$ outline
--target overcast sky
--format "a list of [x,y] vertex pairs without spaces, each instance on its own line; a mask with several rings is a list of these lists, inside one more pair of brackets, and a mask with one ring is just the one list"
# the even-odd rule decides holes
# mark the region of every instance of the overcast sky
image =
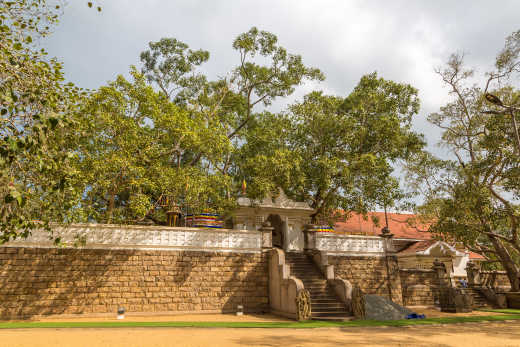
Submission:
[[[291,102],[314,89],[320,89],[332,94],[346,96],[357,83],[362,75],[376,71],[385,78],[408,83],[419,89],[422,105],[420,114],[415,122],[415,129],[426,134],[430,149],[440,154],[442,150],[434,147],[439,138],[439,132],[426,123],[427,114],[435,111],[448,100],[447,89],[443,87],[433,69],[444,62],[452,52],[465,51],[469,65],[477,67],[482,73],[491,65],[506,36],[519,29],[520,1],[411,1],[311,1],[307,0],[289,1],[275,0],[271,1],[193,0],[180,1],[168,0],[107,0],[94,2],[102,6],[102,12],[87,8],[87,0],[70,0],[59,25],[52,36],[43,42],[49,53],[64,62],[67,78],[81,87],[96,88],[112,80],[119,74],[127,74],[130,64],[139,65],[139,53],[147,48],[147,43],[165,37],[174,37],[186,43],[193,49],[204,49],[210,51],[210,61],[203,66],[210,79],[227,74],[238,61],[238,54],[232,48],[232,42],[236,36],[254,26],[277,35],[282,46],[292,53],[300,54],[307,65],[320,68],[328,78],[322,83],[302,86],[287,102]],[[284,103],[278,103],[275,108],[282,108]]]

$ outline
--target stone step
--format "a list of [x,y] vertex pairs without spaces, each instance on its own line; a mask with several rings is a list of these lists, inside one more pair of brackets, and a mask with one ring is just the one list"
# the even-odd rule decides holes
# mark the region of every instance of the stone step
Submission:
[[332,288],[325,286],[305,286],[305,289],[309,291],[311,294],[314,293],[321,293],[330,295],[335,296],[336,294],[336,293]]
[[353,316],[348,315],[341,317],[343,316],[316,316],[312,315],[312,319],[316,320],[327,321],[335,321],[339,322],[344,321],[350,321],[355,319],[355,317]]
[[313,318],[316,317],[346,317],[350,316],[350,313],[348,311],[344,310],[342,311],[322,311],[312,312],[311,315]]
[[317,315],[325,313],[330,314],[335,314],[333,315],[344,313],[348,313],[347,309],[344,307],[327,307],[317,308],[311,307],[313,315],[315,312]]
[[323,288],[328,286],[328,285],[327,281],[323,280],[322,281],[316,280],[312,281],[301,281],[304,283],[305,287],[316,287]]
[[318,300],[329,300],[338,301],[338,299],[334,296],[332,295],[318,294],[316,295],[311,295],[311,303]]
[[320,294],[324,294],[335,297],[336,293],[334,291],[327,288],[313,287],[305,287],[306,290],[308,290],[312,298],[313,294],[315,296]]
[[311,298],[313,304],[314,303],[325,303],[338,302],[338,300],[336,298],[332,297],[328,298]]
[[311,284],[312,283],[318,283],[318,281],[325,281],[323,282],[327,283],[327,280],[322,277],[323,278],[314,277],[316,278],[302,278],[297,276],[293,274],[291,274],[291,275],[296,277],[301,280],[302,280],[302,282]]
[[330,309],[337,309],[344,310],[347,308],[342,303],[336,302],[331,302],[329,303],[311,303],[311,307],[313,311],[326,311]]
[[321,274],[315,274],[303,273],[295,272],[291,271],[291,275],[298,277],[300,279],[324,279],[323,275]]
[[306,288],[309,287],[313,287],[311,286],[318,287],[318,286],[321,287],[327,286],[327,281],[319,280],[309,281],[308,279],[307,281],[303,280],[302,281],[303,283]]
[[353,318],[345,306],[337,297],[334,291],[329,285],[323,275],[315,265],[312,260],[305,255],[300,253],[286,253],[286,264],[290,266],[291,274],[303,282],[305,289],[309,291],[311,299],[312,319],[334,320],[349,320]]

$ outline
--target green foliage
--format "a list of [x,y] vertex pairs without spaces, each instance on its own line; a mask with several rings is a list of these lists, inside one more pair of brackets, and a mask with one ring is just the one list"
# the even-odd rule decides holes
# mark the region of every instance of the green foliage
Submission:
[[[307,80],[324,80],[324,76],[319,69],[306,67],[303,63],[301,56],[288,53],[285,49],[277,44],[278,39],[274,34],[264,31],[259,31],[255,26],[248,31],[238,36],[233,43],[233,48],[240,53],[240,64],[233,71],[233,76],[230,82],[232,88],[236,94],[242,97],[246,106],[245,113],[237,115],[234,128],[228,136],[233,137],[251,120],[254,106],[258,104],[269,105],[278,97],[285,97],[290,95],[294,92],[294,88]],[[260,63],[265,61],[265,65]]]
[[195,205],[202,209],[211,205],[218,209],[223,208],[227,203],[224,192],[229,184],[229,178],[209,171],[204,165],[192,167],[183,157],[184,152],[195,153],[206,152],[212,155],[205,157],[205,164],[210,165],[212,160],[219,160],[222,151],[230,145],[224,130],[218,131],[218,127],[206,128],[205,116],[177,105],[147,84],[144,76],[133,69],[131,73],[134,81],[128,81],[121,76],[114,82],[94,93],[78,116],[84,130],[84,137],[81,142],[78,169],[83,173],[87,189],[82,207],[88,211],[91,218],[108,222],[134,222],[149,217],[160,223],[164,216],[155,216],[157,199],[163,194],[171,196],[178,202],[182,199],[188,205]]
[[[465,69],[462,55],[452,55],[444,68],[436,70],[444,82],[450,89],[453,99],[436,113],[429,116],[429,121],[443,130],[442,142],[453,154],[454,160],[442,160],[427,154],[418,155],[410,165],[410,180],[415,187],[422,190],[426,200],[419,210],[424,220],[432,223],[431,230],[450,240],[461,242],[471,250],[487,255],[489,259],[499,261],[503,269],[507,271],[513,290],[520,290],[520,245],[518,238],[520,219],[520,206],[518,202],[520,191],[520,147],[515,138],[516,130],[512,123],[513,108],[518,106],[519,92],[510,85],[503,85],[502,81],[512,82],[520,68],[520,32],[516,32],[506,39],[506,45],[497,58],[494,70],[486,74],[487,80],[484,89],[472,83],[473,70]],[[504,111],[502,107],[485,102],[484,95],[492,89],[494,95],[498,96],[504,104],[512,106]]]
[[57,60],[45,58],[46,53],[42,50],[38,50],[31,44],[36,38],[48,35],[50,28],[57,22],[59,6],[49,6],[43,1],[18,0],[0,3],[0,199],[0,242],[26,235],[36,226],[35,220],[39,221],[38,226],[47,227],[50,220],[68,221],[74,218],[74,207],[80,193],[71,186],[71,180],[77,172],[69,164],[75,155],[73,151],[68,150],[74,139],[70,137],[70,129],[75,126],[67,116],[75,110],[83,94],[71,84],[64,84],[62,66]]
[[156,84],[165,95],[169,98],[174,98],[178,102],[185,102],[203,88],[206,82],[205,76],[196,72],[196,68],[209,59],[209,52],[202,50],[194,51],[188,48],[188,45],[173,38],[164,38],[157,42],[149,42],[150,49],[141,53],[140,58],[143,65],[143,72],[146,76],[149,82]]
[[272,115],[259,117],[249,128],[247,142],[242,149],[242,157],[247,159],[238,164],[251,184],[253,197],[260,196],[281,186],[295,199],[306,201],[317,210],[314,219],[326,218],[339,208],[348,211],[366,212],[378,206],[392,206],[404,197],[395,178],[391,176],[393,169],[391,164],[400,159],[407,159],[410,154],[421,150],[424,143],[421,136],[410,130],[412,116],[417,113],[419,106],[416,89],[379,78],[375,73],[363,77],[359,84],[347,98],[327,96],[317,91],[306,95],[303,102],[292,105],[289,113],[276,117]]

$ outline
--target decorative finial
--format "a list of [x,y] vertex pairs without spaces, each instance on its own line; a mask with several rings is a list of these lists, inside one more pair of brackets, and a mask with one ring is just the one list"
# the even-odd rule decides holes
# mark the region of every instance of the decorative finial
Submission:
[[246,195],[247,184],[245,180],[245,178],[242,183],[242,195]]

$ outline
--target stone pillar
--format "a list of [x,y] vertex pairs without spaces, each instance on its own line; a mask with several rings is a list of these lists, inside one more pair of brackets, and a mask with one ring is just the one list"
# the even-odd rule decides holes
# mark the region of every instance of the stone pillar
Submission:
[[435,259],[433,263],[433,269],[436,273],[439,281],[439,287],[442,288],[450,287],[451,283],[447,277],[447,273],[446,268],[444,263],[443,263],[437,259]]
[[473,297],[463,289],[452,287],[450,279],[447,275],[445,264],[437,259],[435,259],[433,266],[439,281],[439,300],[442,313],[443,312],[471,312],[473,304]]
[[313,224],[306,224],[304,228],[304,251],[312,251],[316,249],[316,232],[317,226]]
[[274,229],[271,225],[269,221],[265,221],[259,230],[262,234],[262,248],[272,248],[272,233]]
[[470,262],[468,262],[466,267],[465,269],[467,273],[468,283],[468,285],[472,287],[481,285],[480,280],[480,269],[474,263]]

